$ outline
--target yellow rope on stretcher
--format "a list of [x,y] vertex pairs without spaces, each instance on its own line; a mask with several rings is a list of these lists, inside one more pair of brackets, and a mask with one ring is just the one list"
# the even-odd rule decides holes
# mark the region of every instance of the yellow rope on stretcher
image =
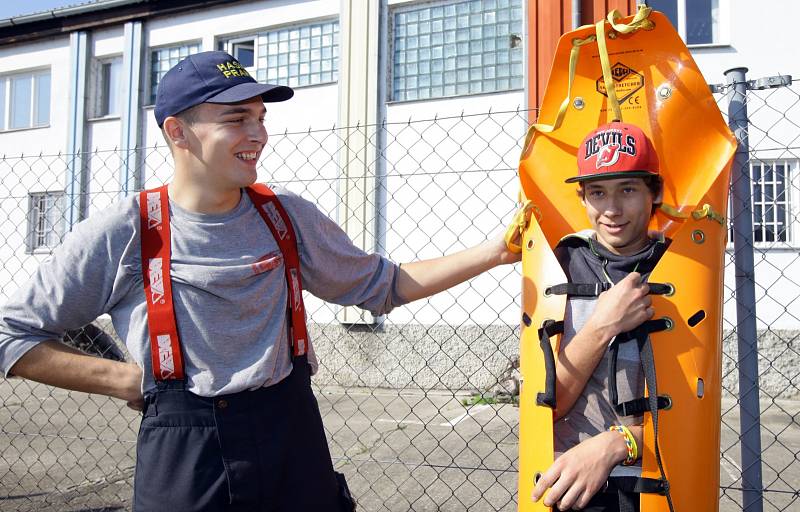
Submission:
[[596,37],[593,35],[583,39],[577,38],[572,40],[573,46],[570,53],[569,72],[568,88],[566,97],[562,102],[556,116],[555,122],[551,125],[540,123],[533,124],[528,128],[521,155],[520,160],[522,160],[526,154],[530,143],[535,132],[550,133],[559,128],[562,124],[571,99],[571,90],[574,80],[579,55],[581,46],[595,41]]
[[531,214],[536,213],[537,217],[541,219],[541,213],[531,200],[526,200],[523,204],[517,211],[514,218],[507,228],[504,238],[507,248],[514,253],[520,253],[522,249],[522,241],[523,235],[530,221]]
[[[616,119],[622,118],[611,73],[611,68],[605,41],[605,26],[606,20],[602,20],[595,25],[596,35],[591,35],[585,38],[576,38],[572,40],[572,48],[570,54],[568,87],[567,94],[560,106],[553,124],[536,123],[531,125],[527,131],[521,154],[520,160],[524,159],[528,151],[535,132],[550,133],[558,129],[562,124],[571,100],[571,91],[574,80],[581,46],[597,41],[605,85],[609,102],[614,110]],[[656,25],[648,18],[653,9],[640,5],[637,13],[629,24],[621,24],[616,22],[623,16],[616,10],[612,10],[607,17],[607,21],[615,31],[626,34],[641,29],[650,30]]]
[[690,218],[690,216],[696,220],[707,218],[716,222],[723,226],[725,226],[727,218],[715,210],[711,205],[706,203],[701,207],[693,211],[689,214],[683,213],[673,206],[666,204],[660,204],[659,209],[663,214],[672,219],[682,222]]
[[719,223],[720,225],[725,226],[726,224],[726,217],[714,210],[710,204],[704,204],[702,208],[699,209],[692,212],[692,217],[697,220],[708,218]]
[[[601,20],[595,26],[597,40],[605,88],[609,104],[614,113],[614,120],[622,121],[622,114],[611,73],[611,67],[607,49],[605,33],[605,26],[606,20]],[[618,24],[616,21],[623,17],[618,10],[612,10],[607,17],[607,21],[616,32],[627,34],[640,29],[650,30],[654,27],[654,23],[648,18],[653,9],[641,5],[635,16],[629,24]]]
[[[611,73],[611,68],[605,38],[605,26],[606,20],[616,32],[627,34],[641,29],[650,30],[656,25],[648,18],[652,9],[641,4],[636,14],[629,24],[616,23],[623,16],[616,10],[612,10],[605,20],[599,21],[595,26],[596,34],[583,38],[573,38],[570,56],[568,86],[566,96],[560,106],[553,124],[535,123],[531,125],[527,131],[521,154],[520,161],[528,154],[535,132],[550,133],[560,128],[563,122],[571,100],[571,92],[574,81],[581,46],[597,41],[599,53],[607,95],[616,119],[623,120]],[[505,239],[508,248],[513,252],[521,252],[521,246],[522,234],[527,227],[530,217],[530,211],[539,211],[531,202],[524,197],[524,192],[520,188],[520,200],[522,206],[507,229]],[[671,217],[675,216],[682,219],[688,218],[673,207],[662,205],[662,208],[670,208],[672,213]],[[541,221],[541,212],[536,215]]]

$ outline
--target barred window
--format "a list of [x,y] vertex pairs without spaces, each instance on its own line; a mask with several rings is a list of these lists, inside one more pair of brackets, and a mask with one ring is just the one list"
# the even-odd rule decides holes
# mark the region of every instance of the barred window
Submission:
[[167,71],[187,56],[201,52],[201,47],[200,43],[192,43],[155,49],[151,51],[150,103],[155,105],[158,84]]
[[523,88],[522,0],[462,0],[429,4],[422,7],[400,8],[393,12],[393,31],[392,100],[403,101],[519,89]]
[[51,250],[62,241],[65,230],[64,199],[65,195],[63,191],[30,193],[29,195],[28,230],[27,247],[29,253],[40,250]]
[[257,79],[262,82],[285,85],[294,87],[338,82],[339,32],[339,21],[326,22],[289,27],[258,34],[256,56]]
[[777,160],[775,161],[751,161],[750,165],[751,177],[751,186],[753,202],[753,217],[754,242],[792,242],[791,231],[791,179],[792,173],[796,173],[800,161],[794,160]]

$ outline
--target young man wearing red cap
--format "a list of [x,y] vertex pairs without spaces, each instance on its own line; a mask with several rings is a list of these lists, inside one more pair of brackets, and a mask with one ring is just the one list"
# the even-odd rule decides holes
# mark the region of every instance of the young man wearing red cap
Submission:
[[[615,404],[628,402],[644,395],[644,380],[637,343],[619,343],[616,355],[608,348],[615,338],[638,327],[653,316],[646,280],[667,247],[665,238],[647,231],[650,219],[661,200],[662,180],[659,174],[658,159],[650,141],[640,129],[630,124],[614,122],[592,131],[580,145],[578,157],[579,175],[565,181],[578,184],[581,201],[585,207],[592,229],[570,235],[561,240],[554,251],[570,283],[601,284],[596,293],[569,292],[562,340],[556,368],[557,383],[554,431],[556,459],[535,486],[532,498],[562,510],[609,511],[638,510],[638,497],[606,482],[634,482],[642,475],[638,447],[642,446],[642,415],[622,415]],[[609,365],[616,365],[616,371],[610,376]],[[611,390],[613,378],[618,396]]]
[[[116,397],[144,411],[138,441],[133,505],[135,511],[336,511],[353,509],[343,483],[334,473],[317,404],[308,380],[317,362],[306,332],[302,288],[325,300],[343,305],[357,305],[379,316],[404,303],[437,293],[499,264],[518,262],[500,237],[450,256],[398,266],[378,255],[364,253],[351,243],[343,231],[310,203],[293,194],[255,185],[257,162],[267,142],[264,102],[289,100],[291,88],[257,83],[234,58],[223,52],[205,52],[188,57],[166,73],[159,86],[154,114],[171,148],[175,165],[172,183],[120,201],[110,209],[79,224],[0,313],[0,367],[4,372],[60,387]],[[86,324],[102,314],[109,314],[134,363],[122,363],[89,357],[58,343],[65,330]]]

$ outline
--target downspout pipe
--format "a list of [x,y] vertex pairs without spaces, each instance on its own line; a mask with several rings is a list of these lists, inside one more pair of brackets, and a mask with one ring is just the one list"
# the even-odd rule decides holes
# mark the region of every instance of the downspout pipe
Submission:
[[582,17],[581,0],[572,0],[571,6],[572,14],[572,30],[576,29],[582,26]]

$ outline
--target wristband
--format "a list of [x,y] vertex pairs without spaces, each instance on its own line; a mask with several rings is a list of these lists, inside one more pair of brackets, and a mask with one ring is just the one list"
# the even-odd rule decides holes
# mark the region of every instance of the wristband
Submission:
[[627,451],[627,455],[622,464],[628,466],[634,464],[638,458],[638,447],[634,437],[628,428],[623,425],[612,425],[608,430],[611,431],[618,432],[624,439]]

